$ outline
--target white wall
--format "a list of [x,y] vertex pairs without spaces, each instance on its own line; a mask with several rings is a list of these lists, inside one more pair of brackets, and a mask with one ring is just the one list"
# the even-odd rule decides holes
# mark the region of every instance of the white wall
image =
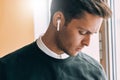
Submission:
[[36,39],[40,36],[38,35],[42,35],[46,30],[49,22],[49,4],[48,0],[35,0],[34,9],[34,23],[35,29],[34,27],[35,39]]
[[117,80],[120,80],[120,61],[119,63],[120,59],[120,48],[119,50],[120,46],[120,10],[119,12],[120,8],[120,0],[115,0],[115,20],[116,18],[115,25],[117,25],[113,27],[116,27],[116,57],[117,63],[116,61],[117,73]]

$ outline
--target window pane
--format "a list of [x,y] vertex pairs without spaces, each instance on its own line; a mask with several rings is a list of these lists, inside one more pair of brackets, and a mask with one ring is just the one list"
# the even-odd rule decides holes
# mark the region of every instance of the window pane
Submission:
[[116,61],[117,65],[116,63],[117,69],[117,80],[120,80],[120,62],[119,64],[120,58],[119,59],[120,53],[120,48],[119,50],[120,46],[120,34],[119,36],[120,32],[120,0],[115,0],[115,23],[116,27],[115,25],[116,29],[116,57],[117,63]]

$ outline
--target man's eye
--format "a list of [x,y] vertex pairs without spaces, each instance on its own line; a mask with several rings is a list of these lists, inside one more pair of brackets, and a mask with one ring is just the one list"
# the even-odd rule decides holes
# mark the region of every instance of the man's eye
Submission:
[[87,34],[87,31],[79,31],[80,34],[83,35]]

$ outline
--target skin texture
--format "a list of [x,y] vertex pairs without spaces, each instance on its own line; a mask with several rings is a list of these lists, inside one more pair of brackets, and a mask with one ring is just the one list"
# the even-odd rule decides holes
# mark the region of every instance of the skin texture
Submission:
[[[54,52],[58,54],[63,54],[61,53],[65,52],[71,56],[73,56],[77,55],[79,51],[81,51],[82,48],[84,48],[84,46],[89,46],[90,39],[91,35],[99,31],[101,25],[103,20],[103,18],[95,15],[90,14],[86,12],[85,11],[85,15],[81,18],[77,19],[72,19],[66,26],[65,23],[65,19],[63,14],[61,13],[63,12],[56,12],[52,19],[52,20],[45,34],[42,38],[43,41],[48,48]],[[59,31],[57,31],[57,19],[60,19],[61,20],[60,27]]]

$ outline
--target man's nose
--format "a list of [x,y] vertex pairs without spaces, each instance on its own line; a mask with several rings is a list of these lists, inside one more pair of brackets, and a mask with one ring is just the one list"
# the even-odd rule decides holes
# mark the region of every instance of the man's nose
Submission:
[[88,35],[85,35],[82,41],[82,44],[86,46],[89,46],[90,40],[91,35],[90,34],[86,34]]

